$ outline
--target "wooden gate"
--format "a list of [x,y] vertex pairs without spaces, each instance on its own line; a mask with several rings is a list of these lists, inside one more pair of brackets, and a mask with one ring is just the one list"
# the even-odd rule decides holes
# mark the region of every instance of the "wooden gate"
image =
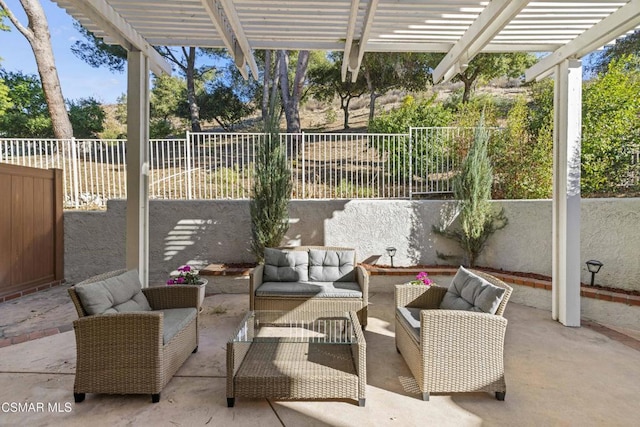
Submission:
[[63,186],[62,169],[41,169],[5,164],[0,164],[0,302],[61,283],[64,277],[63,264],[64,245],[63,240]]

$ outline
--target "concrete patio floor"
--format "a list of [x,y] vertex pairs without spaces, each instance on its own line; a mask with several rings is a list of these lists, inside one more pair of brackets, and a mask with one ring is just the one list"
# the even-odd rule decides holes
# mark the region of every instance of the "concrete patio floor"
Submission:
[[[227,408],[225,388],[225,342],[248,309],[248,296],[244,294],[220,294],[207,296],[201,319],[199,352],[192,355],[165,388],[158,404],[152,404],[149,396],[121,396],[88,394],[85,402],[74,404],[72,394],[75,365],[75,344],[73,330],[0,348],[0,425],[63,426],[109,425],[167,426],[322,426],[383,426],[476,426],[480,425],[529,426],[552,425],[601,426],[637,426],[638,412],[637,397],[640,393],[640,351],[590,328],[567,328],[552,320],[549,312],[511,303],[507,307],[506,316],[509,320],[505,347],[507,392],[505,402],[499,402],[490,393],[474,393],[432,396],[428,403],[420,400],[415,383],[403,359],[394,348],[393,294],[384,292],[370,294],[369,326],[366,331],[368,380],[366,406],[362,408],[352,401],[278,401],[238,398],[234,408]],[[45,321],[52,327],[69,316],[67,305],[38,318],[16,323],[15,335],[30,322]],[[13,411],[12,403],[34,403],[34,411]],[[5,302],[0,313],[4,324],[12,315]],[[62,289],[54,292],[64,303]],[[25,309],[19,303],[13,309]]]

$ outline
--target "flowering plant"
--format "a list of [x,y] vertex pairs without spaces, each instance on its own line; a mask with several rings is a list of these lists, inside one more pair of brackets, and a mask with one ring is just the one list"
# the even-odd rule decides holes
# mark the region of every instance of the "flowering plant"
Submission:
[[178,273],[178,276],[173,276],[167,281],[167,285],[184,284],[191,284],[196,285],[200,283],[200,278],[198,270],[194,270],[191,266],[187,265],[183,265],[177,269]]
[[432,285],[433,283],[428,277],[428,273],[425,272],[421,272],[417,274],[416,279],[409,282],[410,284],[415,285],[423,285],[428,287]]

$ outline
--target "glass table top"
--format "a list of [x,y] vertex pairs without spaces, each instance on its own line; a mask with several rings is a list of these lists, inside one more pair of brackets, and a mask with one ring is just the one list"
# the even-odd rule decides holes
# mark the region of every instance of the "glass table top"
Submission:
[[238,343],[277,342],[328,344],[351,344],[359,342],[354,327],[360,328],[355,312],[316,312],[294,311],[287,312],[279,311],[250,311],[244,318],[230,341]]

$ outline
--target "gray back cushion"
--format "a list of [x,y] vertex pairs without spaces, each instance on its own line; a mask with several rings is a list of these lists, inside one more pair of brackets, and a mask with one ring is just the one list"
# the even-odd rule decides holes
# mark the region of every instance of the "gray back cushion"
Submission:
[[309,280],[321,282],[334,282],[338,281],[355,282],[355,277],[354,266],[355,260],[355,251],[351,250],[340,251],[336,250],[323,250],[311,249],[309,252]]
[[309,259],[309,255],[307,251],[287,251],[271,248],[265,248],[265,263],[263,277],[263,281],[278,282],[303,282],[309,280],[308,271]]
[[100,281],[86,284],[76,285],[75,290],[86,313],[90,315],[109,313],[140,311],[150,311],[151,309],[147,299],[141,290],[141,284],[136,270],[129,270],[123,274]]
[[502,299],[506,289],[494,285],[464,268],[460,267],[446,293],[440,305],[440,309],[446,309],[463,310],[495,314]]

